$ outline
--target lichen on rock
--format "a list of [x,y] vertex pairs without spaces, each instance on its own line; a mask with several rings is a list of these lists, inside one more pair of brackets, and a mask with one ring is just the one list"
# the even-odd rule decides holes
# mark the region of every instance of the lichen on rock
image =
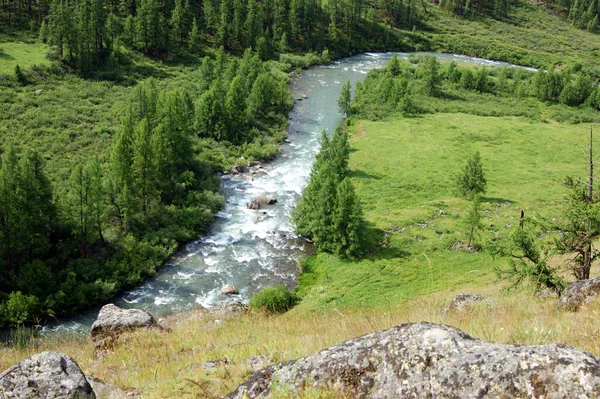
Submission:
[[487,397],[585,398],[593,395],[600,396],[600,360],[588,353],[563,345],[525,346],[485,343],[472,337],[453,327],[428,323],[402,324],[385,331],[371,333],[324,349],[312,355],[297,360],[271,366],[255,373],[226,398],[231,399],[268,397],[280,387],[295,392],[307,388],[324,388],[338,391],[345,396],[361,398],[409,398],[432,397],[479,398]]

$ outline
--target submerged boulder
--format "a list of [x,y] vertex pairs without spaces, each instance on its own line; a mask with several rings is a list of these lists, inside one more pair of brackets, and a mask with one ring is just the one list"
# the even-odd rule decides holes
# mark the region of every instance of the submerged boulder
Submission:
[[96,397],[94,392],[75,360],[66,355],[53,352],[43,352],[27,358],[0,374],[0,399],[17,398],[30,399],[45,398],[68,399],[72,398],[83,399]]
[[102,307],[96,320],[91,327],[91,338],[97,348],[103,348],[112,346],[123,332],[130,331],[142,328],[157,327],[158,325],[154,317],[149,313],[140,309],[122,309],[112,304],[108,304]]
[[580,280],[570,284],[566,287],[558,301],[558,308],[571,311],[577,311],[579,307],[592,301],[597,298],[600,293],[600,278],[594,278],[596,279]]
[[426,397],[463,398],[504,397],[571,398],[596,397],[600,396],[600,359],[588,353],[561,344],[525,346],[485,343],[470,336],[453,327],[428,323],[401,324],[385,331],[371,333],[322,350],[312,355],[293,361],[272,366],[255,373],[226,398],[232,399],[268,397],[279,389],[296,392],[309,387],[334,389],[340,396],[364,398],[415,398]]

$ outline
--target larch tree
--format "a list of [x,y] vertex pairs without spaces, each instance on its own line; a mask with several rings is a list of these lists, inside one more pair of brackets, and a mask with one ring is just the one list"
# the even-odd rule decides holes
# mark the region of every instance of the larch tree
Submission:
[[339,112],[347,116],[351,115],[350,114],[350,109],[352,101],[351,96],[351,84],[349,79],[342,87],[338,101],[338,108]]

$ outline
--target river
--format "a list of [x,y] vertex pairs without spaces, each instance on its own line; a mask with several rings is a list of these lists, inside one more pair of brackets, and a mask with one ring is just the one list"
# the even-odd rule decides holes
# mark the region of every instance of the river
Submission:
[[[227,205],[219,212],[210,232],[203,237],[188,244],[166,262],[157,275],[133,290],[124,293],[114,300],[115,305],[125,308],[142,308],[157,316],[192,308],[199,305],[209,307],[222,302],[237,300],[247,301],[251,293],[268,285],[283,284],[294,287],[297,275],[296,260],[304,252],[305,242],[294,235],[290,216],[307,182],[315,154],[318,152],[320,132],[325,129],[330,135],[343,118],[337,111],[337,101],[342,85],[349,79],[353,87],[362,80],[369,70],[384,66],[391,58],[394,53],[367,53],[332,62],[328,65],[309,68],[290,84],[294,99],[306,94],[307,99],[296,101],[289,115],[288,140],[281,146],[281,156],[263,166],[264,173],[254,175],[251,180],[248,175],[223,176],[221,186]],[[98,314],[99,307],[44,327],[46,333],[87,332]],[[491,66],[510,65],[505,63],[464,56],[438,53],[416,53],[434,55],[444,61],[468,62]],[[277,204],[264,207],[260,212],[247,209],[247,202],[262,194],[277,199]],[[240,295],[231,297],[220,295],[221,287],[232,283],[239,291]],[[395,53],[401,58],[408,58],[408,53]]]

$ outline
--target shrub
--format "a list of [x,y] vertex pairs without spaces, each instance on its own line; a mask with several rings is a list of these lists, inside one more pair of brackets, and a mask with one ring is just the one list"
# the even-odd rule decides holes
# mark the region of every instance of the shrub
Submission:
[[295,306],[299,299],[295,292],[291,291],[283,285],[281,285],[274,287],[267,287],[253,295],[250,299],[250,308],[254,310],[263,311],[269,313],[283,313]]

